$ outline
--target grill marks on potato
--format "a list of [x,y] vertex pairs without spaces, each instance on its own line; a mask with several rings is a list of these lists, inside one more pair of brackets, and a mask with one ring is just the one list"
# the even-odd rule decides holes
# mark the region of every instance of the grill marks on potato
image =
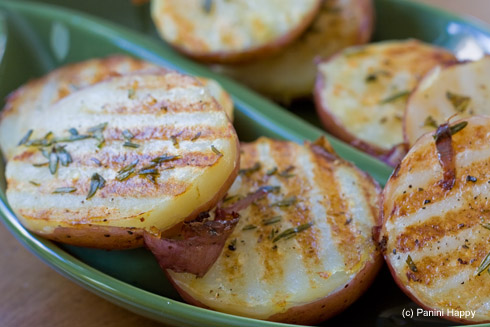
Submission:
[[[490,251],[490,231],[484,226],[490,222],[490,152],[487,141],[489,119],[485,117],[469,118],[467,127],[453,136],[452,143],[456,160],[456,181],[451,191],[446,191],[437,183],[442,177],[442,170],[437,165],[437,153],[430,148],[435,147],[433,138],[430,134],[422,137],[415,145],[404,160],[396,178],[391,178],[385,189],[383,234],[388,237],[386,256],[395,273],[408,288],[410,292],[426,306],[437,309],[452,308],[460,310],[476,310],[475,322],[489,320],[490,312],[487,307],[490,291],[490,275],[484,270],[477,276],[478,268]],[[405,261],[409,254],[417,267],[418,272],[411,272]]]
[[[303,147],[291,142],[275,141],[262,138],[253,143],[241,144],[241,173],[229,191],[223,206],[229,206],[238,198],[265,186],[279,187],[240,212],[241,219],[227,242],[234,246],[225,248],[222,254],[210,271],[200,280],[184,274],[169,273],[173,280],[188,293],[210,307],[232,313],[265,318],[273,312],[283,312],[299,301],[309,302],[315,300],[309,291],[320,292],[326,287],[337,288],[338,278],[348,282],[350,274],[358,272],[375,250],[372,238],[372,227],[375,223],[377,208],[377,193],[370,180],[342,160],[326,158],[313,151],[307,146]],[[287,237],[277,238],[284,231],[308,224],[312,225]],[[354,205],[365,217],[365,221],[357,221],[358,215],[349,216],[346,212],[354,210]],[[346,173],[354,182],[353,189],[344,189],[341,184],[346,180]],[[368,188],[370,196],[364,199],[364,188]],[[329,278],[338,272],[335,282]],[[353,191],[359,198],[350,195]],[[289,201],[293,196],[297,200]]]

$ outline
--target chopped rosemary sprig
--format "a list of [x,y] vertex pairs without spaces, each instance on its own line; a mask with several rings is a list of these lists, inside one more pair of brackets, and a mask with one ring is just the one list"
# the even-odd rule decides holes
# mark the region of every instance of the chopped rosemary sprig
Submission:
[[62,166],[66,167],[71,163],[73,162],[71,155],[65,150],[65,146],[62,146],[56,145],[53,151],[55,151],[57,155]]
[[211,0],[203,0],[203,2],[202,7],[205,13],[210,13],[211,11],[213,1]]
[[485,228],[490,230],[490,224],[488,223],[482,223],[481,226]]
[[220,156],[224,156],[223,155],[214,145],[211,145],[211,148],[214,153]]
[[34,163],[33,166],[36,167],[41,167],[46,166],[50,163],[48,162],[45,162],[41,163]]
[[292,197],[287,198],[283,200],[274,203],[270,205],[273,207],[275,206],[278,207],[286,207],[294,204],[298,201],[297,200],[296,196],[292,196]]
[[296,168],[294,166],[290,166],[288,167],[283,171],[278,174],[278,175],[282,177],[289,178],[295,176],[295,174],[291,174],[290,172]]
[[417,272],[418,270],[410,255],[409,254],[406,260],[406,262],[410,270],[414,272]]
[[449,91],[446,92],[446,97],[453,107],[457,112],[462,113],[466,110],[471,101],[471,98],[467,96],[461,95],[456,94]]
[[135,137],[134,136],[128,129],[125,129],[122,133],[123,137],[127,140],[129,141],[130,140]]
[[39,187],[41,184],[31,180],[30,182],[29,180],[29,183],[35,186]]
[[174,147],[178,149],[179,148],[180,148],[179,142],[177,138],[178,135],[174,135],[170,136],[170,138]]
[[276,193],[280,191],[280,186],[277,186],[267,185],[259,188],[259,190],[261,190],[270,193]]
[[62,187],[55,189],[53,192],[54,194],[59,193],[71,193],[76,191],[77,189],[74,187]]
[[102,176],[97,173],[94,173],[91,178],[90,188],[87,196],[86,199],[87,200],[93,197],[97,191],[98,190],[102,189],[105,185],[106,181],[105,180]]
[[257,226],[251,224],[244,226],[242,229],[243,231],[256,229],[257,227]]
[[429,115],[428,118],[427,116],[424,122],[424,126],[429,127],[437,128],[438,126],[437,122],[435,120],[432,116]]
[[295,235],[310,228],[313,224],[312,222],[310,222],[291,228],[285,230],[279,234],[274,238],[272,242],[274,243],[280,240],[281,239],[288,239],[295,236]]
[[255,172],[259,171],[261,168],[261,164],[260,162],[256,162],[252,167],[248,168],[240,169],[239,174],[242,175],[246,175],[248,176],[254,173]]
[[476,273],[476,275],[480,275],[480,273],[484,271],[486,269],[490,267],[490,253],[488,253],[485,258],[484,258],[480,264],[480,265]]
[[31,136],[33,132],[33,131],[31,128],[23,137],[18,144],[18,146],[25,144],[29,141],[29,139]]
[[123,143],[124,148],[125,147],[138,148],[141,146],[138,144],[133,143],[131,142],[127,141]]
[[271,176],[275,174],[276,173],[278,169],[277,167],[272,167],[274,168],[269,169],[266,173],[267,176]]
[[68,131],[70,134],[74,136],[79,135],[78,131],[74,128],[70,128]]
[[201,132],[197,132],[195,136],[191,138],[191,141],[195,141],[201,136]]
[[396,93],[380,101],[379,104],[384,104],[392,102],[399,99],[403,98],[407,96],[412,92],[408,90],[404,90]]
[[101,148],[105,142],[105,139],[103,135],[103,132],[109,123],[105,122],[92,127],[87,130],[88,133],[91,133],[91,136],[97,140],[99,141],[97,145],[98,148]]
[[151,166],[147,167],[144,167],[138,171],[138,175],[142,177],[144,177],[151,181],[152,183],[157,184],[156,178],[159,176],[159,171]]
[[54,148],[53,148],[49,156],[49,167],[50,173],[54,175],[56,172],[58,168],[59,158]]
[[117,175],[116,178],[119,181],[123,181],[127,179],[131,175],[135,172],[135,168],[139,161],[140,160],[136,159],[130,164],[124,167],[120,170],[119,170]]
[[262,220],[263,225],[269,225],[274,224],[281,221],[282,220],[282,216],[275,216],[270,218]]
[[457,133],[466,127],[468,123],[467,121],[464,121],[450,127],[451,136]]
[[180,155],[169,155],[165,154],[165,155],[160,156],[153,159],[150,161],[156,164],[160,164],[161,163],[170,161],[175,160],[182,158],[182,156]]

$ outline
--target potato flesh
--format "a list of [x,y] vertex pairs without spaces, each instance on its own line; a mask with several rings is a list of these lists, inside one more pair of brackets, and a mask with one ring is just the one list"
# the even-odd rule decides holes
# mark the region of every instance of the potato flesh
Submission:
[[[238,0],[234,1],[218,0],[209,1],[193,0],[174,1],[170,0],[153,0],[151,10],[153,19],[161,36],[168,42],[183,49],[188,53],[197,55],[237,53],[244,52],[276,43],[302,25],[306,26],[318,9],[320,0],[305,0],[301,1],[287,0],[271,0],[267,1],[255,0]],[[205,7],[209,2],[209,8]]]
[[[145,61],[121,55],[115,55],[104,58],[89,60],[59,68],[45,76],[24,85],[9,96],[5,107],[1,114],[0,127],[0,148],[7,159],[11,158],[12,154],[21,138],[39,121],[38,115],[44,115],[46,111],[50,111],[54,103],[78,90],[116,76],[139,72],[149,72],[157,70],[165,71],[165,69]],[[199,80],[217,100],[229,117],[233,120],[233,103],[229,95],[216,81],[200,77]]]
[[[136,74],[115,78],[80,90],[57,102],[50,110],[39,116],[31,139],[40,138],[50,130],[56,136],[67,136],[69,128],[75,127],[82,135],[89,128],[100,123],[109,122],[104,132],[105,145],[99,150],[95,138],[66,143],[66,149],[74,160],[68,167],[59,167],[56,175],[51,175],[47,167],[34,167],[33,164],[47,161],[36,147],[17,147],[12,159],[7,162],[6,176],[8,185],[7,196],[10,204],[22,222],[30,229],[39,233],[49,234],[57,227],[91,224],[105,226],[166,229],[184,219],[195,210],[210,201],[234,171],[238,163],[237,136],[226,115],[199,82],[191,77],[172,72],[164,74]],[[181,159],[164,163],[158,168],[160,172],[156,185],[146,179],[134,176],[122,182],[115,179],[119,170],[138,159],[137,170],[151,163],[152,159],[163,155],[181,155]],[[91,175],[99,173],[106,181],[106,186],[89,200],[85,200],[88,193]],[[131,141],[140,145],[137,149],[122,146],[125,141],[122,131],[127,129],[135,136]],[[67,194],[52,194],[58,187],[75,187],[77,191]],[[92,158],[102,162],[100,167]],[[32,185],[32,181],[41,186]],[[130,89],[134,96],[129,96]]]
[[226,74],[244,83],[259,92],[283,102],[288,102],[293,99],[311,95],[313,89],[316,73],[315,59],[328,57],[348,46],[366,43],[371,35],[373,20],[371,0],[332,0],[323,2],[321,10],[308,30],[296,41],[290,45],[279,54],[252,62],[233,66],[232,65],[215,67],[218,72]]
[[[263,185],[280,186],[280,191],[268,195],[240,212],[240,221],[228,241],[220,257],[204,277],[196,279],[194,275],[168,272],[174,283],[182,290],[201,303],[213,309],[228,313],[262,319],[266,319],[274,314],[284,312],[293,307],[316,301],[344,288],[368,262],[373,260],[375,248],[372,238],[372,227],[377,223],[377,209],[378,193],[374,184],[356,169],[342,161],[328,162],[318,157],[305,147],[289,142],[281,142],[262,138],[254,143],[242,145],[241,169],[253,167],[257,161],[261,163],[261,170],[250,174],[242,173],[229,190],[228,196],[245,195]],[[285,230],[312,221],[313,226],[299,233],[295,237],[274,242],[270,235],[276,229],[275,236]],[[282,207],[272,205],[292,196],[297,196],[297,203]],[[278,174],[284,171],[292,164],[296,168],[290,171],[291,177],[284,177]],[[263,221],[278,216],[282,217],[280,221],[269,225],[264,225]],[[265,172],[277,166],[277,173],[268,177]],[[250,230],[242,230],[251,225],[258,227]],[[230,244],[234,241],[235,250],[230,250]]]
[[[406,139],[411,147],[419,137],[425,133],[435,131],[434,125],[438,125],[444,123],[447,119],[456,114],[453,119],[461,119],[474,115],[489,114],[490,110],[488,104],[490,101],[490,87],[488,84],[490,73],[490,57],[487,56],[477,61],[471,62],[465,62],[448,66],[443,68],[437,68],[430,72],[421,82],[410,98],[407,105],[404,124],[404,130]],[[467,105],[457,105],[458,97],[469,97]],[[457,97],[452,101],[449,100],[447,94],[449,92]]]
[[[456,158],[456,183],[450,191],[444,191],[438,184],[442,177],[443,171],[439,163],[432,133],[422,136],[413,147],[403,161],[397,173],[391,177],[385,188],[383,205],[384,223],[382,234],[387,241],[385,257],[393,269],[394,276],[407,291],[425,307],[445,312],[449,309],[477,311],[473,322],[490,321],[490,282],[490,275],[484,270],[479,277],[475,274],[481,263],[490,250],[489,239],[490,231],[481,225],[487,224],[488,198],[490,194],[490,149],[488,145],[488,138],[490,134],[490,118],[482,116],[468,118],[468,125],[451,138]],[[406,261],[410,254],[418,272],[411,271]]]
[[318,67],[320,77],[324,82],[316,91],[320,100],[321,109],[329,112],[338,122],[340,128],[344,129],[356,139],[366,143],[383,152],[387,152],[396,145],[403,143],[402,123],[404,111],[408,96],[425,73],[435,66],[454,59],[453,55],[447,51],[413,40],[406,41],[386,41],[365,46],[346,49],[331,59],[322,63]]

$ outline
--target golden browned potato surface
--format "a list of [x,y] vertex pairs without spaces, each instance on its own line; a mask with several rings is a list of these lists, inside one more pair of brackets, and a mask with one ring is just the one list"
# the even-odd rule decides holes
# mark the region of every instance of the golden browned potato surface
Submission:
[[[7,164],[6,177],[8,185],[7,196],[9,203],[25,226],[33,232],[59,240],[63,235],[69,243],[100,247],[120,247],[117,235],[106,230],[122,228],[129,235],[154,228],[164,230],[213,206],[231,184],[238,169],[238,140],[234,129],[225,113],[206,89],[194,78],[174,72],[138,73],[115,77],[79,90],[58,101],[49,109],[38,115],[32,130],[15,150]],[[90,239],[91,229],[104,230],[99,233],[114,241]],[[14,128],[2,124],[2,128]]]
[[369,177],[331,152],[330,146],[325,140],[303,146],[290,142],[260,138],[254,142],[241,145],[241,169],[239,175],[230,189],[221,206],[226,209],[261,189],[267,188],[269,192],[244,209],[239,211],[240,221],[229,238],[221,255],[204,277],[198,279],[193,275],[168,271],[169,276],[186,301],[228,313],[255,318],[294,323],[309,324],[317,323],[343,310],[357,298],[367,288],[377,272],[381,262],[373,238],[373,227],[379,224],[378,216],[379,186]]
[[213,62],[234,62],[248,60],[276,52],[295,39],[306,29],[313,19],[321,4],[321,0],[304,0],[300,1],[290,0],[236,0],[232,1],[222,0],[153,0],[151,4],[152,17],[162,38],[181,51],[197,59]]
[[[76,91],[105,80],[118,76],[138,72],[167,71],[165,69],[145,61],[122,55],[115,55],[104,58],[98,58],[64,66],[55,70],[43,77],[30,81],[9,95],[5,107],[1,113],[0,126],[0,149],[7,159],[11,158],[13,152],[18,142],[39,119],[38,115],[43,115],[48,111],[52,111],[53,105],[58,101]],[[200,82],[207,87],[212,96],[217,100],[231,119],[233,118],[233,103],[229,95],[216,81],[204,78],[199,78]]]
[[[490,251],[489,209],[490,183],[490,148],[488,140],[490,133],[490,117],[476,116],[468,119],[466,127],[452,135],[452,150],[442,151],[437,150],[433,133],[426,134],[419,139],[395,171],[384,189],[382,210],[384,218],[381,241],[386,247],[385,257],[394,277],[405,292],[413,299],[426,308],[438,310],[451,320],[461,321],[452,311],[472,310],[475,316],[467,317],[466,322],[490,322],[490,275],[488,271],[487,255]],[[447,175],[439,157],[449,158],[446,154],[453,151],[454,185],[446,183]],[[464,126],[455,121],[451,126]]]
[[249,63],[216,67],[217,71],[222,72],[238,80],[265,95],[286,103],[295,98],[310,97],[313,90],[316,72],[315,58],[326,58],[346,47],[366,43],[371,36],[374,21],[372,0],[325,0],[322,5],[321,9],[308,29],[293,43],[276,55]]
[[317,110],[324,124],[329,131],[338,137],[374,155],[383,155],[403,143],[402,121],[408,97],[424,74],[434,67],[455,59],[453,55],[446,50],[414,40],[386,41],[357,47],[352,47],[344,50],[335,56],[323,62],[318,65],[318,76],[315,92]]
[[426,75],[410,97],[407,103],[403,125],[406,142],[412,146],[420,136],[428,132],[432,132],[440,125],[453,115],[457,115],[457,120],[474,115],[482,115],[490,113],[490,69],[490,56],[486,56],[481,59],[473,62],[463,62],[443,67],[436,68]]

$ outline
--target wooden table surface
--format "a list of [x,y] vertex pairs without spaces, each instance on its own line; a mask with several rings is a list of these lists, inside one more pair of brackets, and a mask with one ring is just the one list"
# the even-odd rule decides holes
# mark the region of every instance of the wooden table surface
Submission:
[[[25,326],[48,327],[68,326],[73,327],[101,326],[112,327],[124,327],[135,326],[144,327],[163,326],[158,323],[134,314],[104,300],[63,277],[42,262],[22,246],[6,229],[4,225],[0,223],[0,237],[2,244],[0,255],[0,327],[21,327]],[[490,23],[490,0],[422,0],[425,2],[444,7],[455,12],[470,14]]]

